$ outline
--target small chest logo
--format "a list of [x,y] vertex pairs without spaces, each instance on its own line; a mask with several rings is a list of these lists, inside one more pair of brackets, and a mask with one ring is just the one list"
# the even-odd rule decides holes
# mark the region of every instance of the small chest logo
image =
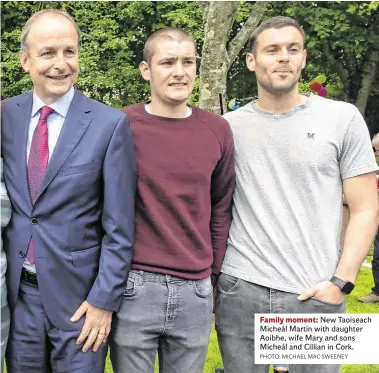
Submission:
[[307,139],[310,139],[314,140],[315,138],[315,133],[307,133]]

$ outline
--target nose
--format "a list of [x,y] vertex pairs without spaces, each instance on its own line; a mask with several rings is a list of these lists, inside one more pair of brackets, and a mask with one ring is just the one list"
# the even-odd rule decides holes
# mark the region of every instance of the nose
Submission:
[[66,57],[65,57],[63,52],[60,52],[56,54],[54,61],[54,68],[61,71],[66,69],[67,66]]
[[283,48],[282,50],[281,48],[280,54],[279,52],[278,58],[280,62],[288,62],[289,60],[289,54],[287,48]]
[[175,68],[173,73],[174,77],[183,77],[184,75],[184,68],[182,62],[178,61],[175,65]]

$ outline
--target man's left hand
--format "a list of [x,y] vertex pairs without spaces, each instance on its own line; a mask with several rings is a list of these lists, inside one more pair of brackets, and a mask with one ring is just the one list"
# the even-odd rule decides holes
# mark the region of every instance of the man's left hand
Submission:
[[314,286],[305,290],[298,296],[297,300],[303,301],[313,297],[323,302],[332,304],[336,305],[341,304],[344,300],[345,294],[341,291],[339,287],[329,281],[322,281]]
[[86,315],[85,322],[80,334],[76,342],[78,345],[83,343],[85,339],[87,339],[82,349],[83,352],[85,352],[93,345],[92,351],[96,352],[102,343],[106,343],[106,341],[111,329],[112,315],[113,312],[106,310],[93,306],[86,301],[84,301],[69,321],[73,322],[77,322],[85,313]]

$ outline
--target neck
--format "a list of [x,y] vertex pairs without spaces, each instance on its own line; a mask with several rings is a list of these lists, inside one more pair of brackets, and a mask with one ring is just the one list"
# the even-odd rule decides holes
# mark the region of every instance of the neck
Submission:
[[283,113],[303,104],[308,100],[307,96],[303,95],[298,92],[298,85],[290,92],[282,93],[271,93],[258,86],[258,100],[256,106],[265,111],[272,113]]
[[174,106],[172,105],[167,105],[161,102],[158,102],[152,98],[152,100],[148,105],[149,108],[152,114],[155,115],[168,118],[185,118],[187,113],[187,102],[184,102]]

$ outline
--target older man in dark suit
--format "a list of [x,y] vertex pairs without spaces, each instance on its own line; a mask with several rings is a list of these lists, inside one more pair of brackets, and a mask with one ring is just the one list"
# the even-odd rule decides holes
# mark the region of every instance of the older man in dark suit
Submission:
[[111,330],[112,313],[119,309],[132,256],[134,224],[134,199],[136,179],[136,164],[128,118],[125,114],[86,97],[73,88],[79,69],[78,57],[80,33],[75,23],[67,13],[55,10],[46,10],[33,15],[26,24],[22,32],[20,59],[24,70],[29,73],[35,90],[2,102],[2,148],[5,180],[12,206],[12,218],[4,233],[4,245],[8,262],[7,278],[10,308],[13,313],[7,352],[7,365],[9,373],[80,372],[102,373],[104,369],[107,337]]

